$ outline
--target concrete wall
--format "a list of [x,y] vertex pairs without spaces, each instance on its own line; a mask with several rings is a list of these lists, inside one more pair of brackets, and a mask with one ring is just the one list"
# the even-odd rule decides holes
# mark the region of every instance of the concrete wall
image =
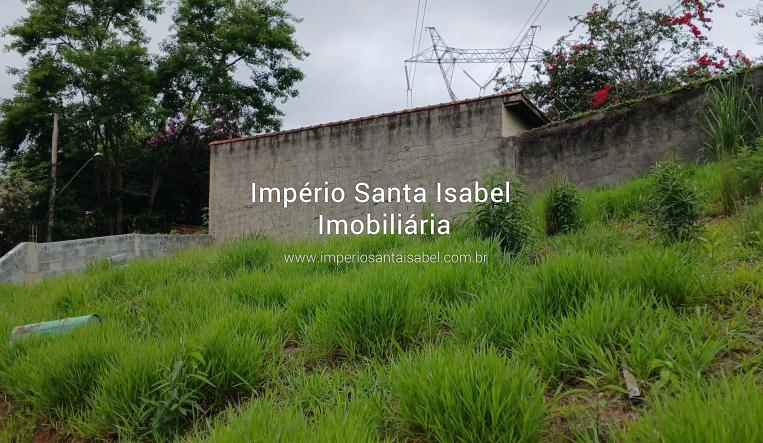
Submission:
[[28,267],[27,258],[27,243],[21,243],[14,248],[1,258],[0,256],[0,282],[11,282],[16,283],[23,282],[26,277]]
[[[657,162],[674,153],[684,160],[696,160],[707,138],[703,125],[706,106],[706,88],[702,87],[663,95],[626,107],[595,114],[585,118],[529,131],[503,140],[501,165],[513,166],[516,170],[527,178],[525,182],[531,188],[539,188],[552,176],[562,174],[567,176],[578,185],[586,187],[605,184],[616,184],[645,173]],[[748,82],[759,91],[763,90],[763,70],[759,70],[748,76]]]
[[[352,219],[369,213],[378,216],[385,213],[421,214],[421,204],[371,203],[359,204],[353,199],[355,183],[364,182],[374,187],[399,187],[407,183],[413,188],[423,186],[432,197],[437,182],[458,187],[480,179],[491,166],[496,166],[503,126],[503,97],[492,97],[449,106],[430,108],[238,141],[211,146],[210,195],[210,233],[219,241],[250,233],[259,233],[284,237],[318,235],[318,218],[321,213],[327,218]],[[343,203],[298,204],[285,209],[282,204],[252,203],[252,183],[267,187],[302,187],[309,181],[313,187],[323,187],[327,180],[331,187],[343,187],[347,196]],[[465,208],[459,204],[441,205],[432,204],[439,217],[453,216]]]
[[81,270],[91,261],[101,259],[109,260],[113,263],[122,263],[137,257],[151,257],[165,255],[190,246],[207,245],[212,242],[212,237],[207,235],[163,235],[127,234],[127,235],[100,237],[48,243],[22,243],[0,259],[0,282],[21,283],[35,281],[41,277],[58,275]]
[[[521,132],[523,126],[507,120],[507,113],[500,98],[484,98],[465,103],[437,107],[222,143],[211,146],[210,197],[210,232],[218,241],[250,233],[259,233],[279,237],[305,237],[318,235],[318,214],[327,218],[351,220],[369,213],[376,216],[384,213],[421,214],[421,204],[358,204],[350,197],[340,204],[295,204],[286,209],[277,204],[250,203],[252,182],[262,186],[302,188],[307,181],[313,188],[329,181],[330,186],[341,186],[350,195],[356,182],[365,182],[374,187],[401,186],[407,182],[411,187],[423,186],[432,197],[437,181],[447,186],[462,187],[482,178],[491,170],[510,167],[525,176],[528,188],[539,188],[554,174],[564,174],[581,187],[617,183],[647,172],[655,162],[673,151],[685,159],[695,159],[706,138],[702,125],[706,85],[664,95],[627,107],[594,114],[577,120]],[[451,217],[463,211],[465,206],[457,204],[433,204],[432,208],[439,217]],[[747,77],[759,90],[763,89],[763,70],[758,70]]]

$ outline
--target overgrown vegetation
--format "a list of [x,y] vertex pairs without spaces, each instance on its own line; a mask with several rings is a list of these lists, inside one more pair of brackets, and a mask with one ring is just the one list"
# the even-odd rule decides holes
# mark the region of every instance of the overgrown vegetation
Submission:
[[[738,211],[723,216],[721,184],[725,169],[716,164],[689,167],[671,161],[660,164],[651,176],[617,186],[574,192],[581,225],[545,236],[548,194],[523,196],[519,206],[481,208],[483,230],[475,229],[479,216],[447,236],[431,238],[376,236],[287,243],[256,237],[211,248],[185,251],[164,259],[136,261],[120,267],[99,263],[83,272],[26,286],[0,285],[0,330],[8,334],[15,325],[97,312],[104,323],[62,336],[27,340],[0,348],[0,435],[14,442],[48,438],[208,441],[465,441],[654,440],[748,441],[761,418],[760,389],[763,270],[763,201],[758,193],[745,191]],[[319,262],[285,263],[284,254],[348,253],[488,254],[488,263],[342,264]],[[746,189],[756,189],[758,146],[730,159]],[[633,406],[624,391],[623,367],[636,376],[644,401]],[[522,248],[506,247],[519,237]]]
[[657,164],[652,170],[650,177],[650,190],[649,199],[651,203],[651,210],[652,222],[668,241],[680,241],[692,239],[696,234],[699,217],[697,193],[695,188],[684,167],[674,160],[668,160]]
[[508,182],[510,186],[510,199],[497,203],[491,200],[476,204],[471,216],[474,228],[480,237],[484,239],[496,239],[504,252],[517,253],[528,247],[532,239],[532,231],[526,194],[523,189],[519,178],[510,173],[495,173],[488,177],[485,185],[486,189],[491,190],[497,186],[502,187]]
[[545,231],[546,235],[555,235],[561,233],[567,233],[576,229],[581,224],[580,215],[580,201],[577,190],[571,182],[565,178],[553,180],[549,188],[544,201]]

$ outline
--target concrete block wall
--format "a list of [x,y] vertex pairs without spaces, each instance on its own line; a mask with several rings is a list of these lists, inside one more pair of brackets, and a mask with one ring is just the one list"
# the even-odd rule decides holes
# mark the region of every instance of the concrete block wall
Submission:
[[[400,187],[407,183],[413,188],[424,187],[432,199],[437,181],[447,186],[462,187],[482,178],[486,170],[497,166],[499,142],[502,136],[503,97],[493,97],[450,106],[437,107],[261,137],[211,146],[210,193],[210,233],[218,240],[224,240],[250,233],[259,233],[281,237],[318,236],[318,218],[321,213],[325,218],[352,219],[370,214],[380,216],[385,213],[422,214],[422,204],[372,203],[357,203],[354,199],[356,183],[364,182],[373,187]],[[295,204],[285,209],[277,203],[252,203],[252,182],[265,187],[294,187],[298,189],[310,181],[311,187],[325,187],[325,182],[344,189],[346,196],[344,203]],[[431,205],[439,217],[451,217],[463,210],[465,206],[457,204]]]
[[0,256],[0,282],[23,283],[26,277],[28,267],[27,258],[27,243],[21,243],[14,248],[1,258]]
[[[368,213],[377,218],[383,213],[422,214],[422,205],[401,203],[359,204],[350,198],[339,204],[294,204],[285,210],[281,204],[251,203],[251,183],[269,187],[292,187],[299,189],[309,182],[313,188],[325,184],[342,187],[350,197],[356,182],[365,182],[374,187],[423,186],[432,197],[435,184],[460,187],[481,179],[493,169],[513,169],[525,176],[525,187],[539,190],[553,175],[565,175],[582,187],[618,183],[647,172],[652,165],[673,152],[687,160],[696,159],[707,138],[703,128],[706,85],[663,95],[621,108],[594,114],[575,120],[509,135],[502,131],[502,113],[504,109],[501,99],[488,97],[474,101],[356,120],[211,145],[210,194],[210,233],[221,241],[254,232],[282,238],[319,236],[318,216],[351,221]],[[432,204],[437,217],[450,218],[464,211],[466,204]],[[763,88],[763,69],[748,73],[747,78],[759,95]]]
[[[696,88],[658,96],[629,106],[595,114],[576,120],[525,132],[503,140],[501,153],[508,158],[501,159],[501,164],[514,164],[517,171],[526,177],[525,184],[530,188],[540,188],[554,175],[566,175],[577,185],[585,187],[608,184],[616,184],[644,174],[657,162],[675,154],[681,159],[690,161],[699,159],[700,149],[708,142],[704,126],[707,106],[705,85]],[[763,69],[748,74],[747,81],[759,94],[763,89]]]
[[164,255],[189,247],[212,244],[212,237],[208,235],[166,235],[128,234],[126,235],[99,237],[48,243],[22,243],[0,259],[0,283],[17,283],[32,282],[44,277],[57,275],[82,270],[91,261],[104,259],[116,264],[124,263],[137,257],[152,257]]

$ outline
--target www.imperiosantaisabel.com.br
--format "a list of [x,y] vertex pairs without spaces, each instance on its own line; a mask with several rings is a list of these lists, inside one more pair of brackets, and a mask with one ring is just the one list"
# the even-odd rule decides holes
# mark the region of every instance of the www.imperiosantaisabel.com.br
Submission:
[[381,254],[305,254],[285,254],[284,259],[286,263],[334,263],[338,264],[347,263],[404,263],[410,263],[414,264],[425,263],[487,263],[488,255],[477,252],[470,254],[444,254],[439,252],[433,253],[401,253],[403,254],[389,252]]

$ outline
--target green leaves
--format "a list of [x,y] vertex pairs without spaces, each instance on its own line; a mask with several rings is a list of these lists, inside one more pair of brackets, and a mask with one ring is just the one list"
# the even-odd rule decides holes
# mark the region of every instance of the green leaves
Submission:
[[570,232],[576,229],[581,224],[580,209],[581,202],[576,188],[568,179],[564,178],[553,181],[546,195],[544,202],[545,230],[547,235],[553,235]]
[[680,241],[693,239],[697,232],[697,225],[699,217],[699,207],[696,189],[690,181],[685,168],[674,160],[659,163],[653,167],[650,178],[651,182],[649,198],[651,205],[652,223],[660,231],[667,241]]
[[472,211],[471,217],[478,235],[484,239],[496,238],[504,252],[518,253],[528,246],[531,240],[532,224],[529,213],[526,195],[521,186],[519,179],[513,174],[504,172],[495,174],[487,178],[486,189],[491,190],[497,186],[502,186],[507,181],[511,183],[509,201],[503,201],[499,203],[494,202],[490,199],[484,203],[476,203]]

